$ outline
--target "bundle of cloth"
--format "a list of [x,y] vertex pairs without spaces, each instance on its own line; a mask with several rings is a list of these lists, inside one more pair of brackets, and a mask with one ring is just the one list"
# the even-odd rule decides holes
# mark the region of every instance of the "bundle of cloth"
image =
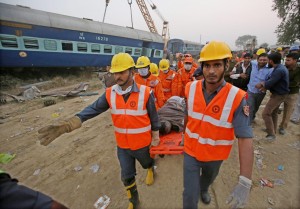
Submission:
[[159,119],[161,123],[161,127],[159,131],[162,135],[170,133],[172,130],[178,132],[182,132],[184,127],[184,118],[186,114],[186,104],[185,99],[178,96],[171,96],[166,102],[163,107],[158,110],[158,113]]

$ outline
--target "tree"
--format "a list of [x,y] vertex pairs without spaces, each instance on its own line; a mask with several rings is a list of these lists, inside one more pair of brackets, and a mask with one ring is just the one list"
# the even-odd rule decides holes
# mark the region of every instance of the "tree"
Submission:
[[278,17],[282,19],[282,21],[278,26],[275,32],[276,34],[277,32],[278,42],[280,44],[293,44],[296,40],[300,40],[300,0],[273,0],[274,4],[272,9],[278,13]]
[[269,44],[267,43],[262,43],[260,46],[260,48],[268,48]]
[[257,40],[256,36],[248,35],[244,35],[239,37],[238,38],[235,42],[235,45],[240,48],[247,49],[251,48],[253,50],[257,44]]

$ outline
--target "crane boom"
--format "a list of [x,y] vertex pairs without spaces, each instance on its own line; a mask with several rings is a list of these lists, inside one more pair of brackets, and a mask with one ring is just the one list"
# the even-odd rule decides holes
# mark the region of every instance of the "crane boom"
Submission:
[[144,0],[136,0],[137,3],[144,18],[150,31],[150,32],[154,33],[158,33],[153,20],[149,12]]

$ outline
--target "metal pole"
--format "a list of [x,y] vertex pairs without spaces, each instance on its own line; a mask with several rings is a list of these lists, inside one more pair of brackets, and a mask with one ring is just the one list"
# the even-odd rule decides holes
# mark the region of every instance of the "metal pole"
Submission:
[[132,27],[133,29],[133,23],[132,10],[131,3],[132,5],[132,0],[128,0],[128,3],[130,6],[131,19]]

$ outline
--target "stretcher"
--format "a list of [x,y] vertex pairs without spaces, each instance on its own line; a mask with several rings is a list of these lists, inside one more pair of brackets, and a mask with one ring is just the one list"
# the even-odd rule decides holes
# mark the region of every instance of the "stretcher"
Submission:
[[161,155],[159,156],[166,155],[183,154],[183,145],[180,145],[182,141],[182,132],[172,132],[166,135],[160,136],[160,142],[158,146],[151,147],[150,150],[150,155],[153,157],[157,154]]

